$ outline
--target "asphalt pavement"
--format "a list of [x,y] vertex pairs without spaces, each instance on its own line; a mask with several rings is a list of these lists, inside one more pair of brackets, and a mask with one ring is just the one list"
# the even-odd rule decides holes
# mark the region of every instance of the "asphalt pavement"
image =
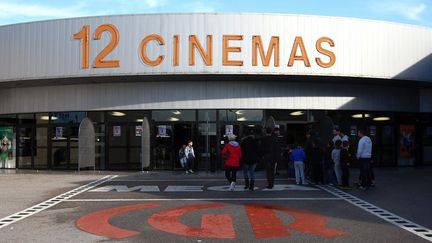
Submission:
[[[432,167],[376,169],[377,187],[364,191],[355,189],[345,190],[319,185],[296,185],[282,174],[277,177],[275,189],[265,189],[266,181],[262,172],[258,173],[255,191],[244,190],[240,172],[235,192],[230,191],[222,173],[207,173],[185,174],[178,172],[83,172],[36,172],[30,171],[5,173],[0,171],[0,181],[5,189],[1,195],[0,242],[191,242],[378,242],[432,242],[431,220],[432,190],[430,190]],[[356,171],[352,170],[352,182],[356,176]]]

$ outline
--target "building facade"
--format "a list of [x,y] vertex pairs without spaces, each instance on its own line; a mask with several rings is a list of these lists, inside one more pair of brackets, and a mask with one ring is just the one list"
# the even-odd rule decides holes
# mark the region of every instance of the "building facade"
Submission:
[[146,116],[151,122],[151,169],[175,169],[179,167],[177,156],[178,148],[188,140],[194,140],[198,156],[198,169],[213,170],[223,168],[219,152],[225,141],[225,135],[232,132],[241,137],[250,130],[259,130],[271,123],[281,129],[280,142],[284,148],[297,142],[305,143],[305,134],[310,131],[322,141],[330,140],[333,126],[339,126],[351,139],[353,148],[356,144],[356,132],[360,126],[366,126],[374,142],[374,159],[379,166],[398,166],[427,164],[432,163],[432,29],[417,26],[358,19],[294,15],[260,14],[147,14],[78,18],[0,26],[0,135],[2,139],[1,168],[28,168],[73,169],[77,168],[79,123],[86,117],[92,120],[96,133],[96,167],[102,169],[139,169],[142,155],[141,148],[142,121]]

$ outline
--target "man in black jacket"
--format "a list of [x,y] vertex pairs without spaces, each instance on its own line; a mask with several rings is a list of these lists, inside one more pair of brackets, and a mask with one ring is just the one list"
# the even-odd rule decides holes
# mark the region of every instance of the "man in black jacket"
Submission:
[[262,138],[261,143],[261,152],[263,156],[263,161],[265,165],[266,171],[266,175],[268,183],[268,186],[265,188],[272,189],[274,185],[274,180],[275,172],[274,174],[275,166],[276,161],[277,163],[278,154],[277,154],[280,149],[279,147],[278,149],[279,144],[277,139],[276,136],[272,136],[272,128],[267,127],[269,128],[266,128],[266,135]]
[[242,160],[244,177],[245,179],[245,185],[244,189],[248,189],[252,191],[254,190],[255,176],[255,170],[256,166],[260,159],[258,145],[257,141],[254,135],[249,130],[246,137],[244,137],[241,143]]

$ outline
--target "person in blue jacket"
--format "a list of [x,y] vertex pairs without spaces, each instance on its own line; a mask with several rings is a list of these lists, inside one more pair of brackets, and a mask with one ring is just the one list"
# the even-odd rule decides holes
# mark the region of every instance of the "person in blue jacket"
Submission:
[[303,185],[307,184],[305,180],[304,169],[304,163],[306,159],[306,156],[304,151],[300,144],[298,142],[297,147],[297,148],[293,150],[290,156],[290,161],[294,163],[295,173],[296,185],[300,184],[300,181]]

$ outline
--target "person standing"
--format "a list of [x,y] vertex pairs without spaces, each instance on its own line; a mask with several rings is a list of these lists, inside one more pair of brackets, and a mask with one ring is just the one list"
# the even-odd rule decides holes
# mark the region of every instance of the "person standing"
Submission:
[[300,182],[304,185],[308,184],[306,182],[304,170],[304,161],[306,161],[306,157],[305,153],[300,144],[297,144],[297,148],[292,151],[290,156],[290,160],[293,161],[295,170],[295,174],[296,182],[297,185],[301,183]]
[[278,163],[279,165],[282,161],[282,151],[280,145],[279,139],[280,133],[280,129],[277,127],[273,129],[272,137],[273,136],[274,136],[277,142],[277,146],[275,148],[275,156],[276,154],[275,161],[275,165],[274,172],[275,170],[275,175],[279,175],[278,168]]
[[314,181],[315,184],[321,184],[323,181],[323,154],[321,149],[318,145],[318,141],[313,141],[312,146],[310,153],[310,157],[309,160],[311,164],[312,170],[312,177]]
[[342,182],[342,174],[340,161],[341,147],[342,141],[340,140],[336,140],[335,145],[335,147],[332,152],[332,158],[334,165],[334,172],[336,176],[336,179],[338,186],[341,186]]
[[182,146],[179,150],[178,155],[180,164],[183,169],[184,169],[186,173],[189,173],[187,166],[187,161],[186,150],[185,152],[186,148],[186,145],[182,145]]
[[313,134],[314,135],[312,131],[308,131],[305,136],[306,140],[303,148],[306,156],[306,160],[304,162],[305,172],[306,178],[311,178],[312,174],[313,174],[312,169],[312,167],[310,159],[311,156],[310,155],[312,149],[312,145],[314,138]]
[[324,178],[324,184],[335,185],[338,183],[335,181],[334,168],[334,164],[332,158],[332,152],[334,148],[334,143],[331,141],[329,141],[324,151],[323,162],[323,168],[324,174],[323,172]]
[[194,173],[193,169],[194,167],[194,162],[195,156],[193,146],[193,142],[190,140],[189,139],[187,147],[185,149],[185,153],[187,157],[187,164],[186,171],[190,173]]
[[252,191],[254,190],[255,178],[255,169],[260,157],[259,154],[258,148],[258,144],[255,138],[254,134],[247,134],[249,135],[242,139],[241,145],[241,149],[243,166],[243,170],[245,181],[245,185],[244,190],[248,189]]
[[274,186],[274,182],[275,172],[274,174],[276,159],[277,161],[277,152],[280,150],[277,150],[277,146],[279,146],[276,136],[272,136],[272,128],[267,127],[269,128],[266,128],[266,134],[261,140],[261,152],[263,156],[263,161],[265,165],[266,171],[266,175],[268,184],[267,189],[272,189]]
[[372,159],[372,143],[371,139],[367,136],[366,135],[366,131],[364,128],[360,128],[358,132],[358,137],[359,135],[360,139],[358,143],[357,154],[356,156],[360,164],[360,173],[361,183],[359,187],[359,189],[363,190],[367,188],[371,185],[370,180],[370,163]]
[[342,175],[342,188],[346,189],[350,189],[349,180],[349,167],[351,160],[351,156],[349,152],[349,142],[347,141],[343,141],[342,144],[341,154],[340,155]]
[[234,191],[236,182],[236,174],[239,166],[239,162],[242,156],[241,148],[238,142],[236,140],[235,142],[236,136],[234,135],[228,135],[228,139],[229,141],[224,147],[222,151],[222,156],[226,158],[225,161],[225,174],[226,178],[230,184],[229,190]]

